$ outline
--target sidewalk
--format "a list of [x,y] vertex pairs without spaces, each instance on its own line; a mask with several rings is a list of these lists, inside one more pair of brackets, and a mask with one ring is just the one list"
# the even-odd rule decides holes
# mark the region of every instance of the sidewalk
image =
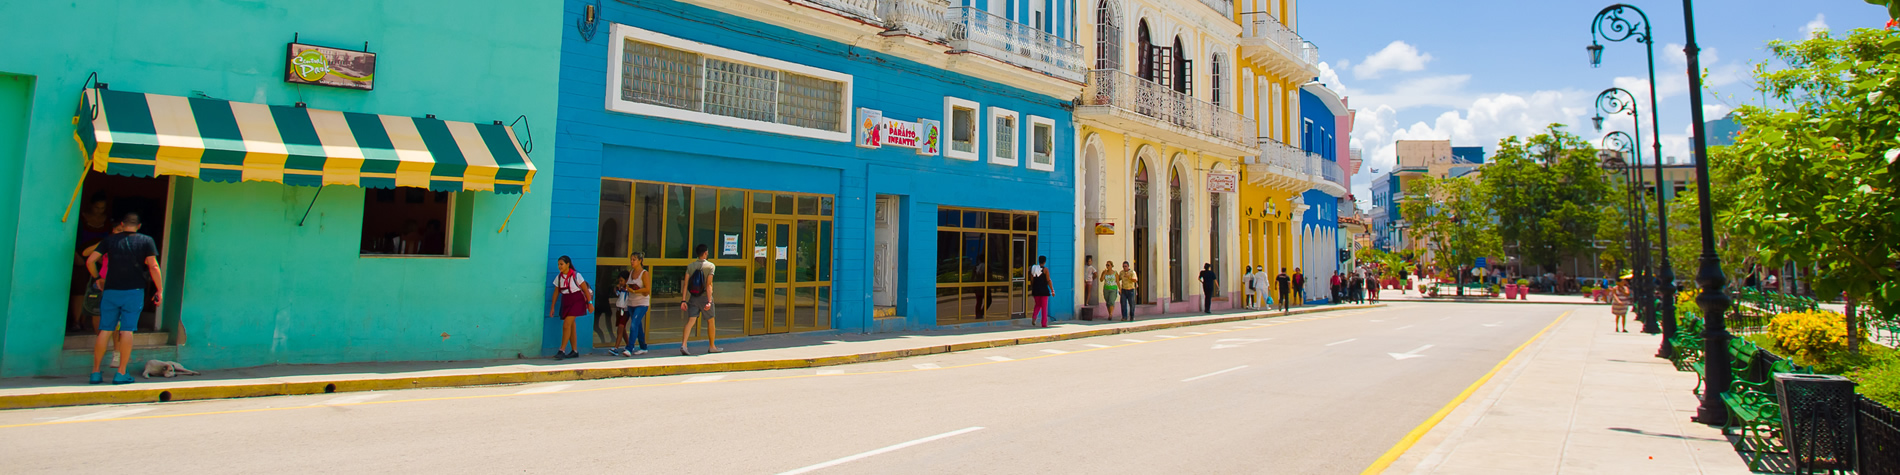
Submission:
[[1583,307],[1574,311],[1525,348],[1383,471],[1388,474],[1540,474],[1549,473],[1682,474],[1749,473],[1748,467],[1717,428],[1690,422],[1699,402],[1691,392],[1696,385],[1695,373],[1675,371],[1668,361],[1654,357],[1660,337],[1634,332],[1618,334],[1606,307]]
[[[204,376],[146,379],[130,385],[87,385],[83,376],[52,378],[11,378],[0,381],[0,410],[43,407],[173,401],[538,382],[819,367],[968,350],[1056,341],[1283,316],[1280,311],[1230,311],[1219,313],[1155,317],[1131,322],[1064,321],[1047,328],[1028,327],[1023,319],[1012,325],[896,333],[863,334],[793,335],[722,344],[723,353],[707,354],[704,339],[694,341],[695,356],[682,356],[670,349],[632,358],[590,356],[561,362],[545,358],[451,362],[408,362],[270,366],[216,371]],[[1290,315],[1372,307],[1378,305],[1331,305],[1293,309]]]
[[[1595,305],[1600,304],[1592,300],[1586,295],[1566,295],[1530,294],[1526,300],[1507,300],[1500,297],[1496,298],[1469,297],[1463,298],[1444,296],[1437,298],[1427,298],[1415,290],[1402,293],[1398,290],[1388,289],[1380,292],[1379,301],[1384,302],[1447,302],[1470,303],[1495,303],[1506,304],[1510,303],[1531,304],[1566,304]],[[1602,310],[1606,315],[1608,310]]]

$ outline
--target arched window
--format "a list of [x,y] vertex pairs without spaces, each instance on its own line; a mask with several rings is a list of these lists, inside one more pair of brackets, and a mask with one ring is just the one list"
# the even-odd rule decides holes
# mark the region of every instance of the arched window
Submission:
[[[1150,181],[1149,172],[1143,160],[1137,159],[1134,181],[1133,225],[1130,232],[1134,245],[1134,267],[1140,279],[1152,279],[1150,225]],[[1152,302],[1152,285],[1139,285],[1137,289],[1137,303]]]
[[1211,79],[1210,83],[1211,101],[1215,106],[1220,106],[1224,104],[1223,95],[1226,89],[1223,82],[1223,63],[1221,54],[1215,54],[1211,56],[1210,71],[1210,75]]
[[1119,14],[1115,5],[1109,0],[1100,0],[1096,12],[1096,32],[1097,53],[1095,69],[1102,70],[1119,70],[1121,56],[1120,41],[1122,37],[1119,25]]
[[1176,36],[1172,48],[1173,58],[1171,75],[1174,80],[1173,87],[1175,92],[1192,95],[1191,82],[1192,77],[1191,70],[1191,61],[1186,59],[1184,46],[1181,38]]
[[1185,297],[1183,272],[1186,264],[1183,260],[1183,199],[1179,169],[1170,167],[1169,188],[1169,259],[1169,280],[1172,298],[1176,301],[1183,301]]
[[1143,80],[1156,81],[1155,49],[1147,22],[1143,19],[1138,25],[1137,37],[1138,35],[1137,54],[1139,55],[1137,76]]

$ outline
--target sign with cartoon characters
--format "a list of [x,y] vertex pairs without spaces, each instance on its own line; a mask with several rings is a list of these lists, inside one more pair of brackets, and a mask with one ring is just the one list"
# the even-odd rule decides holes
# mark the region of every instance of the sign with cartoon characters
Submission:
[[919,119],[921,139],[916,154],[928,156],[935,156],[940,154],[941,150],[942,127],[939,121],[927,119]]
[[877,148],[881,147],[882,134],[881,130],[883,119],[880,111],[866,108],[858,108],[859,118],[857,122],[857,146],[864,148]]
[[364,51],[356,51],[294,43],[288,44],[285,72],[285,81],[293,83],[319,85],[364,90],[373,90],[377,54]]

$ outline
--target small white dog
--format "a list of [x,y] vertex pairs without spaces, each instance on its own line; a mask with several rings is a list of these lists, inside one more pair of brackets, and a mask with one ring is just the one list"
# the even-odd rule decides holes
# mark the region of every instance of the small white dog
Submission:
[[151,378],[155,375],[167,377],[174,377],[178,375],[200,375],[200,373],[188,369],[181,364],[176,362],[158,360],[154,359],[147,362],[143,373],[145,378]]

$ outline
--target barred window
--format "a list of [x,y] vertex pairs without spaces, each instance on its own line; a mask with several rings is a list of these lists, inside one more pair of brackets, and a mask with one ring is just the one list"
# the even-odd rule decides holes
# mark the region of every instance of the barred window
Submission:
[[1016,159],[1016,145],[1014,141],[1016,134],[1016,118],[1012,116],[998,116],[996,120],[996,157],[1002,159]]
[[830,140],[849,141],[850,75],[843,74],[681,39],[616,23],[620,71],[607,77],[618,81],[619,96],[609,101],[608,108],[617,111]]

